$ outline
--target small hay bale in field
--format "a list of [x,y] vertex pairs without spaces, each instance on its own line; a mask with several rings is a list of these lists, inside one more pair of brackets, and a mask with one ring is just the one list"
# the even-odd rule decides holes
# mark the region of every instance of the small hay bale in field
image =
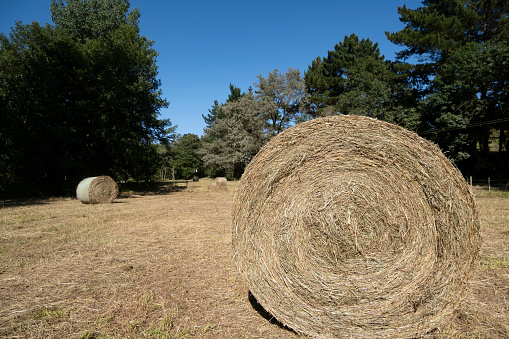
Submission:
[[224,177],[215,177],[212,184],[212,188],[215,189],[226,190],[227,188],[227,179]]
[[474,199],[460,173],[434,144],[403,128],[367,117],[351,116],[336,116],[308,121],[284,131],[265,145],[247,167],[235,194],[232,214],[233,242],[238,267],[251,292],[262,306],[282,323],[298,332],[321,338],[354,337],[416,337],[433,330],[445,322],[458,304],[465,289],[470,270],[478,254],[480,243],[478,214]]
[[118,193],[118,187],[115,181],[111,177],[107,176],[99,176],[97,177],[90,177],[82,180],[79,184],[76,190],[76,194],[78,199],[83,203],[87,204],[106,203],[111,203],[117,197]]

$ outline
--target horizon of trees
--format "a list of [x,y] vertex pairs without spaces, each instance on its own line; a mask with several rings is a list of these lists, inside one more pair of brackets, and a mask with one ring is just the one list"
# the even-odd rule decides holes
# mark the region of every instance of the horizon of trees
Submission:
[[[292,124],[312,118],[338,114],[364,115],[400,125],[436,143],[465,176],[476,175],[507,178],[509,171],[508,135],[509,131],[509,114],[507,107],[509,88],[509,2],[501,0],[425,0],[422,7],[415,9],[398,6],[399,19],[407,25],[400,32],[386,32],[387,39],[405,48],[397,56],[396,61],[386,61],[377,44],[367,39],[360,40],[355,34],[348,35],[323,57],[318,56],[303,74],[305,92],[301,97],[298,87],[276,85],[277,81],[290,83],[289,72],[300,73],[292,68],[284,75],[276,69],[265,78],[259,74],[255,99],[261,104],[257,118],[269,128],[263,130],[262,137],[265,142]],[[203,142],[206,148],[215,143],[219,145],[223,138],[210,134],[214,129],[214,123],[205,127]],[[220,146],[223,160],[217,158],[213,166],[226,168],[229,143]],[[289,95],[285,90],[293,91],[297,98],[292,104],[295,110],[286,110],[281,98]],[[227,115],[218,117],[216,123],[235,118]],[[231,103],[219,106],[216,100],[214,109],[219,111]],[[237,173],[225,171],[230,178],[239,178]],[[269,112],[277,112],[273,120]],[[418,60],[414,65],[408,60]]]
[[239,178],[254,155],[271,138],[297,123],[317,117],[338,114],[366,115],[403,126],[436,143],[464,175],[505,176],[509,171],[508,143],[509,115],[507,104],[509,69],[509,4],[502,0],[427,0],[417,9],[398,7],[399,19],[407,25],[400,32],[385,32],[388,39],[404,48],[394,61],[386,60],[376,43],[353,34],[347,36],[323,56],[315,58],[304,72],[291,68],[283,72],[276,69],[266,76],[258,75],[254,90],[250,87],[245,93],[230,83],[230,94],[224,103],[215,100],[208,114],[202,116],[206,125],[202,137],[192,134],[177,135],[169,119],[158,119],[160,109],[170,104],[162,97],[156,66],[157,52],[152,47],[154,42],[139,34],[139,9],[131,10],[129,0],[51,0],[52,25],[16,24],[9,36],[0,33],[0,197],[29,196],[45,194],[70,194],[83,177],[106,174],[118,181],[148,181],[161,178],[191,179],[197,169],[201,175]]
[[139,9],[129,10],[129,0],[51,0],[51,12],[54,25],[35,23],[24,25],[18,22],[8,36],[0,33],[0,196],[9,197],[72,193],[82,178],[99,175],[110,175],[118,181],[133,180],[149,180],[157,170],[160,159],[154,143],[169,144],[175,135],[170,121],[158,119],[159,110],[168,105],[161,92],[156,63],[157,53],[152,47],[154,42],[139,34]]

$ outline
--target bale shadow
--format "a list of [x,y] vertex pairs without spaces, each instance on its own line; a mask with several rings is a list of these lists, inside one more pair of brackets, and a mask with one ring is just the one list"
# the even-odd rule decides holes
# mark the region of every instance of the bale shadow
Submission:
[[170,182],[162,182],[158,181],[156,182],[136,182],[120,183],[119,186],[120,191],[119,196],[123,197],[135,194],[142,196],[147,195],[165,195],[174,193],[188,189],[186,186],[179,186]]
[[44,205],[49,203],[49,198],[22,198],[18,199],[10,199],[0,200],[0,208],[15,207],[27,206],[36,205]]
[[255,310],[264,318],[269,321],[269,323],[276,325],[281,328],[293,333],[298,334],[293,329],[285,325],[279,321],[266,310],[265,310],[261,304],[259,304],[257,300],[250,290],[248,293],[248,299],[254,309]]

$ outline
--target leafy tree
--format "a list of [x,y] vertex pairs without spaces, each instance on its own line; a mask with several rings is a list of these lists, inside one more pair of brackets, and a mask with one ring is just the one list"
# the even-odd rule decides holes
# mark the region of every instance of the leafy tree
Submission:
[[419,91],[412,82],[412,78],[408,76],[408,70],[413,66],[403,62],[390,62],[390,69],[392,73],[391,86],[391,103],[390,108],[387,104],[384,108],[382,119],[389,122],[393,123],[414,131],[419,131],[427,128],[423,126],[421,113],[418,108],[419,104]]
[[[163,180],[169,179],[171,174],[171,179],[175,179],[172,155],[171,144],[164,145],[160,144],[154,144],[153,147],[155,148],[158,155],[158,160],[157,164],[159,169],[158,175],[158,179]],[[174,142],[180,137],[176,134]],[[168,172],[169,169],[173,169],[171,173]]]
[[[167,143],[171,139],[173,131],[169,120],[161,120],[157,118],[159,110],[168,104],[161,97],[160,82],[157,78],[156,53],[152,48],[153,43],[138,34],[138,25],[132,22],[123,24],[125,11],[110,11],[113,21],[120,12],[119,26],[110,26],[101,35],[77,36],[67,27],[47,25],[43,27],[36,22],[29,25],[17,24],[8,37],[0,33],[0,154],[0,189],[5,194],[60,194],[65,187],[73,190],[79,180],[86,176],[102,174],[112,175],[118,180],[130,178],[149,180],[156,171],[158,157],[153,142]],[[107,2],[84,1],[85,8],[92,13],[97,9],[93,6]],[[89,21],[96,17],[90,14]]]
[[407,60],[414,57],[419,63],[408,69],[408,75],[412,77],[414,85],[420,89],[420,96],[426,96],[429,92],[430,81],[437,75],[441,65],[446,62],[451,54],[457,51],[463,46],[469,43],[481,44],[491,40],[508,29],[508,20],[507,13],[509,5],[506,0],[425,0],[422,7],[414,10],[406,7],[398,7],[401,21],[406,24],[405,28],[398,32],[385,32],[388,39],[394,43],[407,48],[398,53],[398,60]]
[[[506,134],[509,129],[509,113],[507,109],[507,95],[509,74],[504,65],[508,65],[509,51],[507,44],[495,43],[482,45],[470,44],[464,46],[450,56],[448,61],[442,65],[440,72],[433,80],[432,86],[435,91],[422,102],[422,108],[426,113],[425,117],[431,129],[428,135],[444,149],[457,164],[463,164],[463,169],[476,167],[491,166],[483,163],[490,158],[490,142],[494,129],[498,130],[498,152],[507,154],[507,141]],[[507,163],[507,155],[505,160],[499,157],[495,161],[500,164]],[[495,169],[491,168],[492,175]],[[470,161],[464,162],[471,157]]]
[[263,121],[260,115],[261,111],[260,104],[255,98],[250,90],[246,95],[240,97],[237,101],[233,101],[220,106],[223,116],[219,118],[209,127],[205,129],[205,134],[203,137],[203,147],[200,152],[205,165],[219,168],[224,171],[225,175],[231,179],[240,177],[244,169],[263,144]]
[[173,148],[173,164],[175,171],[176,178],[183,179],[191,179],[194,175],[196,170],[201,173],[203,162],[198,152],[201,148],[201,140],[196,134],[186,134],[176,140],[176,144]]
[[398,12],[406,26],[403,30],[393,33],[386,32],[387,37],[393,42],[407,47],[397,55],[401,61],[413,57],[421,63],[408,67],[407,73],[421,98],[420,113],[428,136],[448,152],[449,157],[464,170],[468,170],[488,156],[490,140],[494,126],[498,131],[499,153],[506,149],[507,113],[506,105],[507,73],[502,65],[507,64],[508,54],[507,44],[508,40],[509,4],[502,0],[433,0],[423,2],[423,7],[414,10],[399,6]]
[[0,34],[0,81],[1,85],[0,96],[0,149],[2,161],[0,171],[3,175],[0,187],[4,194],[15,195],[22,195],[62,189],[67,175],[72,177],[73,165],[78,155],[74,152],[80,146],[74,136],[77,127],[74,122],[79,116],[69,109],[67,100],[80,94],[72,80],[80,77],[78,69],[86,62],[80,50],[64,32],[55,30],[48,25],[41,27],[37,22],[27,26],[17,23],[9,37]]
[[377,43],[373,43],[368,39],[360,39],[355,35],[345,36],[345,40],[334,46],[334,50],[328,52],[328,56],[314,60],[305,75],[305,81],[310,97],[312,116],[319,116],[335,114],[348,114],[367,115],[383,119],[387,111],[391,109],[392,103],[394,74],[391,70],[391,66],[380,53]]
[[265,128],[266,133],[270,136],[274,136],[281,132],[295,122],[302,116],[306,106],[308,97],[304,80],[302,79],[299,69],[289,68],[284,75],[276,69],[269,73],[266,79],[261,75],[257,75],[259,80],[255,85],[259,89],[256,91],[258,100],[261,102],[263,109],[263,118],[266,123]]
[[206,128],[211,126],[216,120],[217,117],[220,113],[218,111],[220,105],[218,101],[214,99],[214,103],[211,109],[208,110],[209,112],[206,116],[202,114],[202,118],[203,118],[206,125]]
[[[213,126],[218,119],[222,119],[226,116],[222,110],[223,104],[219,104],[218,100],[214,100],[214,104],[206,116],[202,114],[202,116],[206,124],[206,126],[204,130],[205,132]],[[205,167],[205,171],[206,175],[210,177],[225,176],[225,169],[215,164],[208,162]],[[246,94],[241,92],[240,88],[239,88],[231,84],[229,85],[230,93],[225,103],[225,104],[237,101]],[[212,143],[214,136],[211,134],[206,133],[202,136],[203,142]]]
[[130,4],[129,0],[51,0],[51,11],[52,21],[58,26],[66,30],[75,38],[81,40],[89,39],[106,38],[109,32],[116,30],[122,25],[127,24],[137,28],[138,27],[140,14],[138,7],[129,13]]
[[89,114],[94,118],[83,122],[89,143],[95,146],[96,155],[100,156],[114,176],[121,179],[133,178],[137,180],[149,180],[154,172],[157,155],[151,145],[155,142],[167,143],[172,132],[170,120],[158,120],[158,111],[169,104],[161,98],[160,82],[157,78],[157,69],[156,62],[157,52],[152,49],[153,42],[139,36],[135,27],[128,25],[123,25],[116,30],[110,33],[107,39],[86,40],[85,46],[91,72],[89,80],[85,89],[88,101],[92,106]]
[[457,51],[463,46],[469,43],[481,44],[492,40],[505,31],[508,27],[508,14],[509,4],[504,0],[425,0],[422,7],[414,10],[404,7],[398,7],[399,19],[406,24],[405,28],[395,33],[386,32],[388,39],[396,44],[408,47],[397,54],[400,59],[405,59],[411,57],[416,57],[421,60],[431,62],[432,73],[438,71],[437,66],[448,59],[451,54]]
[[[215,100],[213,105],[206,117],[202,113],[202,116],[206,124],[206,128],[211,126],[216,120],[217,118],[221,118],[220,106],[221,106],[217,100]],[[227,103],[236,101],[246,94],[245,93],[241,93],[241,90],[235,86],[231,84],[229,85],[230,93],[226,102]]]

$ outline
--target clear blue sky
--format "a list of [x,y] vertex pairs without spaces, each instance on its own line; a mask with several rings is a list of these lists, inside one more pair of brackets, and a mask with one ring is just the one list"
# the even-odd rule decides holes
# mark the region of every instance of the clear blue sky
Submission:
[[[155,42],[154,47],[160,54],[157,60],[164,98],[170,102],[170,107],[161,111],[160,118],[170,118],[173,125],[178,125],[177,134],[193,133],[202,136],[204,125],[202,114],[206,115],[216,99],[221,103],[227,100],[230,82],[245,92],[257,79],[258,73],[266,77],[275,68],[283,72],[292,67],[304,72],[317,56],[326,56],[328,50],[332,50],[334,45],[352,33],[379,43],[381,52],[389,59],[394,59],[394,53],[402,48],[388,41],[384,33],[398,31],[404,27],[397,13],[397,7],[404,5],[413,9],[421,7],[421,0],[351,0],[347,1],[331,0],[313,1],[291,0],[226,1],[195,0],[131,0],[131,8],[140,8],[140,33]],[[8,34],[16,20],[27,24],[37,20],[40,24],[52,23],[50,13],[50,0],[0,0],[0,32]]]

